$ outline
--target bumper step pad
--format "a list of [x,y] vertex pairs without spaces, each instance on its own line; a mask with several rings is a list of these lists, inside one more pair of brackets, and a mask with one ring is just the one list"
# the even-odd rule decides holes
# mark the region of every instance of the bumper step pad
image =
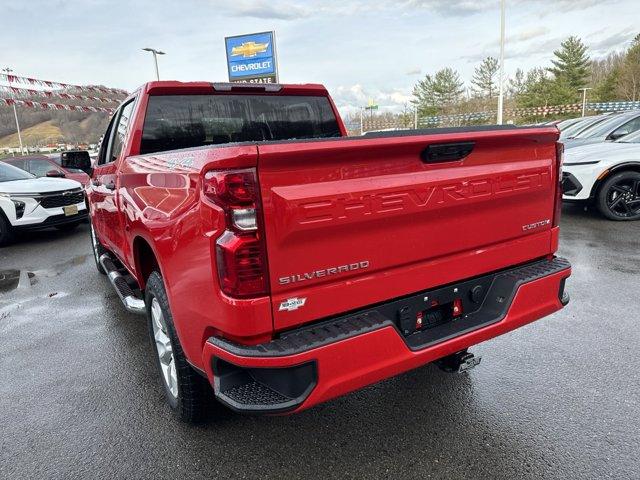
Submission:
[[256,381],[250,381],[244,384],[239,385],[224,391],[225,395],[239,404],[246,405],[276,405],[284,403],[291,399]]

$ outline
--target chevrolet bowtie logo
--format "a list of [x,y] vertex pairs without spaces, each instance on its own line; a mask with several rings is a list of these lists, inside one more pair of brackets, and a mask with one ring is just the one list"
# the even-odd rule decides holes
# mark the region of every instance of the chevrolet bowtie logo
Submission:
[[238,56],[242,55],[244,59],[254,57],[259,53],[264,53],[267,49],[270,43],[258,43],[251,41],[248,42],[245,42],[238,46],[233,47],[231,52],[231,56]]

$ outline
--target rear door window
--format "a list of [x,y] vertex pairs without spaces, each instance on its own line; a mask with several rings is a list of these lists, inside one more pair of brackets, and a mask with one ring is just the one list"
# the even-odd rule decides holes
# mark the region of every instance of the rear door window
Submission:
[[39,159],[30,159],[28,165],[28,171],[34,175],[38,177],[42,177],[46,176],[47,172],[52,170],[61,171],[47,160]]
[[327,97],[301,96],[235,95],[176,95],[174,96],[151,96],[148,104],[142,136],[141,153],[145,153],[235,142],[247,142],[277,140],[323,138],[340,136],[340,129]]

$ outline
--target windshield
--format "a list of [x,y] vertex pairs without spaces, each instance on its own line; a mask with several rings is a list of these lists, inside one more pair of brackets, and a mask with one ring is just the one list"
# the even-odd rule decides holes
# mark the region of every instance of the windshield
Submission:
[[189,95],[155,96],[150,97],[144,124],[141,147],[142,154],[168,150],[237,142],[339,137],[341,135],[335,115],[327,98],[311,96],[239,95]]
[[565,130],[571,126],[576,124],[583,120],[582,118],[571,118],[573,119],[568,119],[560,121],[556,125],[559,130]]
[[589,117],[582,120],[566,128],[560,133],[563,138],[574,138],[575,135],[580,133],[590,127],[606,120],[608,118],[605,116],[598,116],[594,117]]
[[620,139],[616,140],[616,142],[623,143],[640,143],[640,130],[637,131],[629,134],[620,138]]
[[614,129],[618,126],[625,123],[630,118],[627,116],[619,116],[617,115],[613,117],[606,120],[607,121],[600,122],[584,130],[577,134],[574,138],[589,138],[602,136],[606,136]]
[[0,182],[5,182],[19,180],[29,179],[34,178],[31,174],[20,169],[3,162],[0,162]]

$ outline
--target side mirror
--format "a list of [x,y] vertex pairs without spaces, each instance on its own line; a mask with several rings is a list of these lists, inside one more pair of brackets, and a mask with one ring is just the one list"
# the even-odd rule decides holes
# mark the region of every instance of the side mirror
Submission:
[[616,140],[623,137],[623,136],[627,135],[627,132],[612,132],[608,137],[609,140]]
[[53,169],[46,172],[46,177],[55,178],[64,178],[65,176],[65,174],[59,170]]
[[80,150],[72,151],[62,152],[60,157],[61,161],[60,163],[63,168],[72,168],[79,169],[91,176],[92,169],[90,156],[88,151]]

